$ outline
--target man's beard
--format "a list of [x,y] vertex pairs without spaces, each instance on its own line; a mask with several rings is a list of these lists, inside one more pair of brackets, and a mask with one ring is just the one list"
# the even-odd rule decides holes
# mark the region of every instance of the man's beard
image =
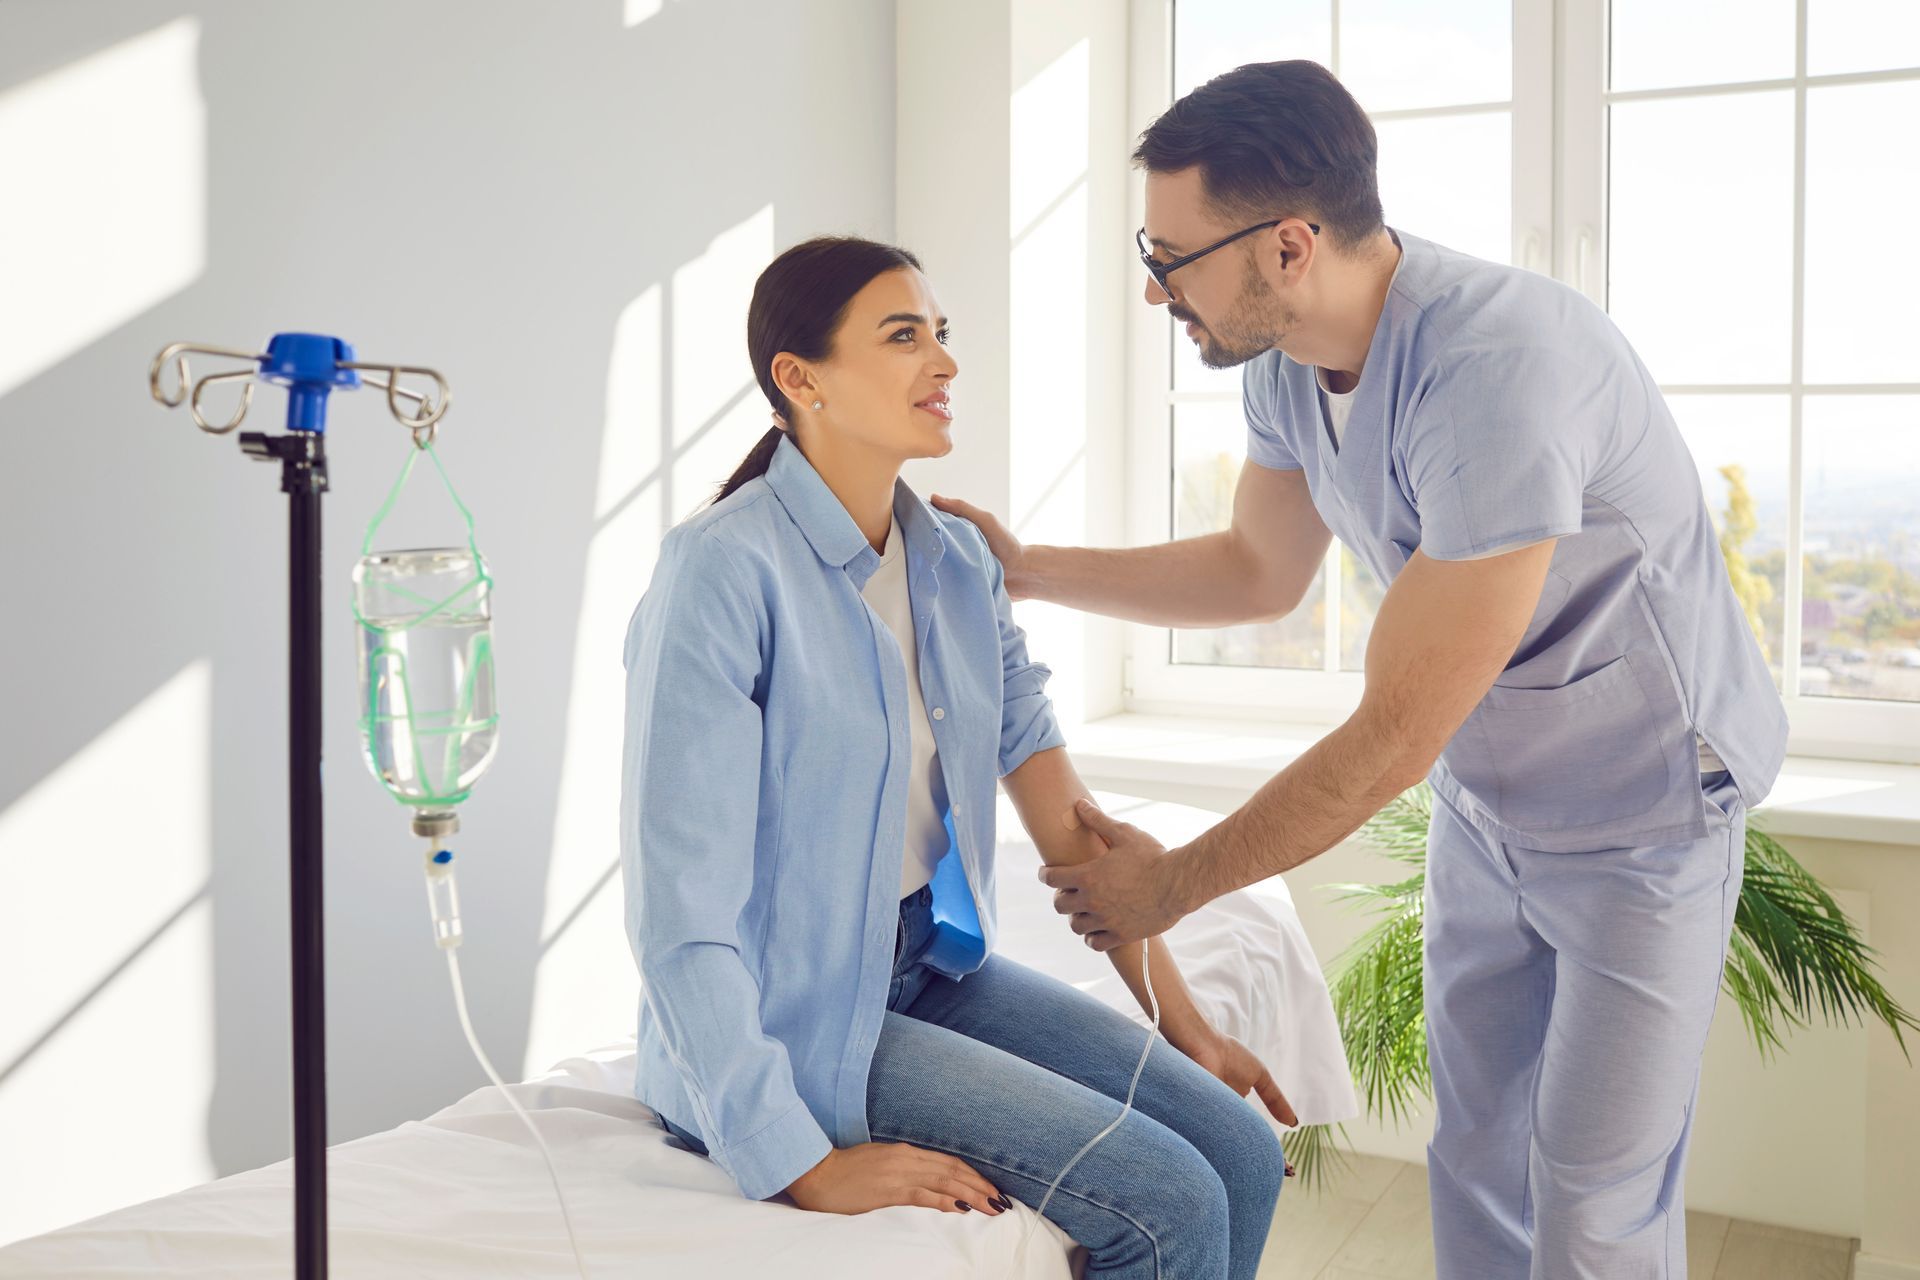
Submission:
[[1206,325],[1177,305],[1169,307],[1175,319],[1200,323],[1198,354],[1203,365],[1217,370],[1234,367],[1282,344],[1297,318],[1280,306],[1271,289],[1255,267],[1249,262],[1243,275],[1241,290],[1225,318],[1215,325]]

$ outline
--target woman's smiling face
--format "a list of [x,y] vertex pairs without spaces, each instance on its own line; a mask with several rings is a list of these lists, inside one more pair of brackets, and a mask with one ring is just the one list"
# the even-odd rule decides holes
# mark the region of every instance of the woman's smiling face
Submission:
[[[798,412],[789,410],[789,418],[812,416],[837,435],[901,459],[943,456],[952,450],[952,410],[947,388],[959,369],[947,344],[948,324],[923,273],[902,267],[876,276],[852,298],[833,340],[831,357],[812,366],[818,398],[825,408],[813,414],[806,393],[792,390]],[[782,388],[793,388],[790,370],[776,369]]]

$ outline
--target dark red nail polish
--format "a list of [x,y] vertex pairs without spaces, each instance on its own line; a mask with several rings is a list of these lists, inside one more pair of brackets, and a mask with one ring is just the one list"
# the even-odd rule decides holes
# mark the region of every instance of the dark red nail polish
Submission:
[[954,1203],[959,1209],[965,1212],[971,1212],[973,1207],[964,1201],[956,1200]]

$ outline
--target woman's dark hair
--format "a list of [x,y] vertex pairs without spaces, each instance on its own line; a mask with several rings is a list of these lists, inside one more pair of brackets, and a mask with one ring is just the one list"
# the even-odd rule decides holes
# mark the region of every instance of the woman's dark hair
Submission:
[[[832,340],[854,296],[876,277],[890,270],[921,267],[918,259],[905,249],[856,237],[820,237],[795,245],[778,256],[758,277],[748,312],[747,345],[756,378],[773,411],[791,416],[787,398],[774,382],[771,363],[776,354],[787,351],[804,360],[825,360],[831,353]],[[715,503],[766,471],[782,433],[777,427],[768,430],[714,497]]]
[[1177,101],[1142,133],[1133,161],[1150,172],[1170,174],[1199,164],[1208,199],[1223,219],[1252,222],[1278,215],[1310,217],[1341,247],[1355,247],[1384,226],[1377,184],[1377,140],[1372,124],[1359,104],[1328,70],[1309,60],[1248,64],[1214,78]]

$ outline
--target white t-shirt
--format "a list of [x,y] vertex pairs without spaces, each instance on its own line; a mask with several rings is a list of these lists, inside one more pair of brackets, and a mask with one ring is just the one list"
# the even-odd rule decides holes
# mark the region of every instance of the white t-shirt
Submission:
[[1358,384],[1347,392],[1338,394],[1328,388],[1323,370],[1316,368],[1316,378],[1327,405],[1329,422],[1333,433],[1336,453],[1341,446]]
[[862,596],[892,631],[904,659],[910,703],[911,768],[900,894],[903,898],[930,883],[935,867],[949,849],[944,817],[948,801],[918,674],[916,635],[912,614],[903,536],[896,516],[891,525],[880,565],[864,585]]
[[[1326,401],[1328,421],[1332,431],[1336,453],[1342,444],[1358,383],[1346,393],[1337,393],[1329,389],[1324,370],[1316,368],[1315,372],[1320,392]],[[1720,771],[1726,767],[1702,736],[1696,735],[1697,750],[1700,773]],[[1520,548],[1516,545],[1499,548],[1498,552],[1488,554],[1500,554]]]

